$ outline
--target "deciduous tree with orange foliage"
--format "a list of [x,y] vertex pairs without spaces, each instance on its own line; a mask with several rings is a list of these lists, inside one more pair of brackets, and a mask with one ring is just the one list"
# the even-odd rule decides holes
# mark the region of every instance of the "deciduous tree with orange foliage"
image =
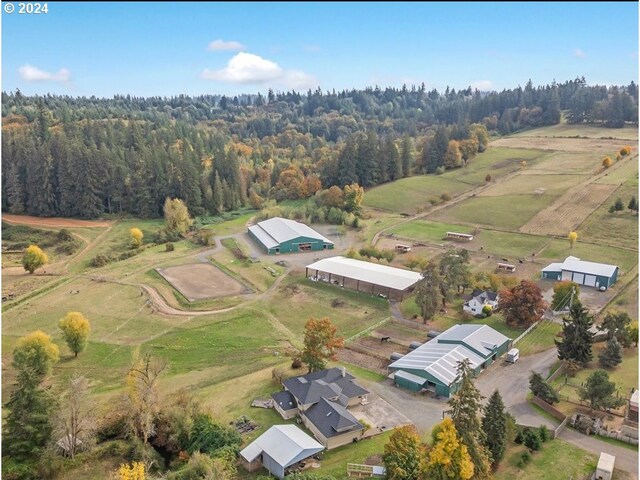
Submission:
[[130,465],[126,464],[121,465],[117,472],[117,480],[146,480],[146,476],[144,464],[140,462],[134,462]]
[[328,318],[317,320],[311,317],[305,325],[304,346],[302,353],[302,360],[308,367],[309,373],[321,370],[326,367],[326,360],[335,360],[338,349],[343,347],[345,338],[336,336],[337,328]]
[[541,319],[547,305],[543,298],[539,287],[533,282],[526,280],[522,280],[519,284],[509,290],[505,290],[500,292],[499,306],[503,313],[507,324],[511,326],[527,327]]

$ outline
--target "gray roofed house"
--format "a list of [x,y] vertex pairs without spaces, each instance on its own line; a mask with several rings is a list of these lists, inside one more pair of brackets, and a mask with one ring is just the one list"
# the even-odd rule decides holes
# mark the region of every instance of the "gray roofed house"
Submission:
[[322,398],[315,404],[305,411],[306,424],[315,435],[325,442],[332,437],[339,436],[347,432],[352,433],[364,429],[364,426],[350,413],[346,407],[332,401]]
[[334,243],[308,226],[304,224],[291,220],[278,217],[274,217],[263,221],[255,225],[249,227],[249,233],[262,247],[269,254],[275,254],[296,252],[326,250],[334,248]]
[[458,363],[465,359],[469,359],[471,368],[476,375],[492,363],[509,349],[511,343],[510,339],[487,325],[455,325],[432,340],[420,346],[389,365],[389,369],[392,373],[396,384],[415,392],[430,391],[438,395],[448,397],[456,391],[458,387],[456,380]]
[[[282,382],[286,391],[271,395],[276,409],[286,420],[298,414],[303,422],[314,434],[319,441],[329,449],[348,443],[360,438],[364,428],[347,409],[365,400],[369,392],[355,382],[355,377],[347,373],[344,368],[332,368],[288,379]],[[291,401],[295,407],[291,409]]]
[[247,471],[255,471],[263,466],[273,475],[281,479],[286,475],[286,469],[316,454],[324,449],[322,445],[294,425],[275,425],[262,434],[240,452],[241,459]]
[[487,305],[494,309],[498,306],[499,298],[498,293],[488,290],[475,289],[469,296],[463,296],[465,302],[463,305],[463,311],[475,315],[479,315],[483,313],[482,310]]

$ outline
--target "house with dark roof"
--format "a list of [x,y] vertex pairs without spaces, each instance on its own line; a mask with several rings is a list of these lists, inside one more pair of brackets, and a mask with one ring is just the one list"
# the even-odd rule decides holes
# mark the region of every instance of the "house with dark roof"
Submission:
[[463,307],[464,312],[474,315],[481,315],[485,306],[490,306],[492,310],[497,307],[499,299],[498,293],[492,291],[476,289],[468,296],[462,296],[465,300]]
[[344,368],[332,368],[288,379],[283,382],[284,391],[276,393],[272,395],[274,407],[284,419],[289,419],[299,415],[302,422],[328,450],[349,443],[360,438],[364,432],[364,427],[348,409],[367,400],[368,391],[355,382],[355,377],[347,373]]

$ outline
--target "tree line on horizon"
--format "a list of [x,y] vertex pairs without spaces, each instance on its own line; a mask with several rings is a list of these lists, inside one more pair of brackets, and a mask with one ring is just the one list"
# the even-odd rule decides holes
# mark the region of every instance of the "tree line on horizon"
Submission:
[[43,216],[63,216],[93,218],[110,213],[126,213],[146,218],[159,217],[166,197],[183,199],[192,215],[215,215],[244,206],[261,207],[263,201],[308,198],[323,189],[356,183],[366,188],[415,174],[442,173],[447,169],[462,167],[487,146],[489,135],[559,123],[563,109],[569,122],[594,124],[615,128],[637,121],[638,99],[637,86],[588,86],[584,78],[534,88],[530,80],[525,87],[488,93],[464,89],[428,90],[424,85],[398,88],[333,91],[270,92],[266,95],[150,97],[116,96],[110,99],[52,95],[26,96],[19,91],[2,94],[2,211]]

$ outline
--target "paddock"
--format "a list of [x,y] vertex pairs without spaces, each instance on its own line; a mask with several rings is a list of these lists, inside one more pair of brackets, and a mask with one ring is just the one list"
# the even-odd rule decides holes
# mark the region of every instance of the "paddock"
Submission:
[[198,263],[194,264],[188,264],[164,268],[156,270],[167,282],[177,290],[189,301],[194,301],[250,293],[249,289],[213,265],[208,263]]

